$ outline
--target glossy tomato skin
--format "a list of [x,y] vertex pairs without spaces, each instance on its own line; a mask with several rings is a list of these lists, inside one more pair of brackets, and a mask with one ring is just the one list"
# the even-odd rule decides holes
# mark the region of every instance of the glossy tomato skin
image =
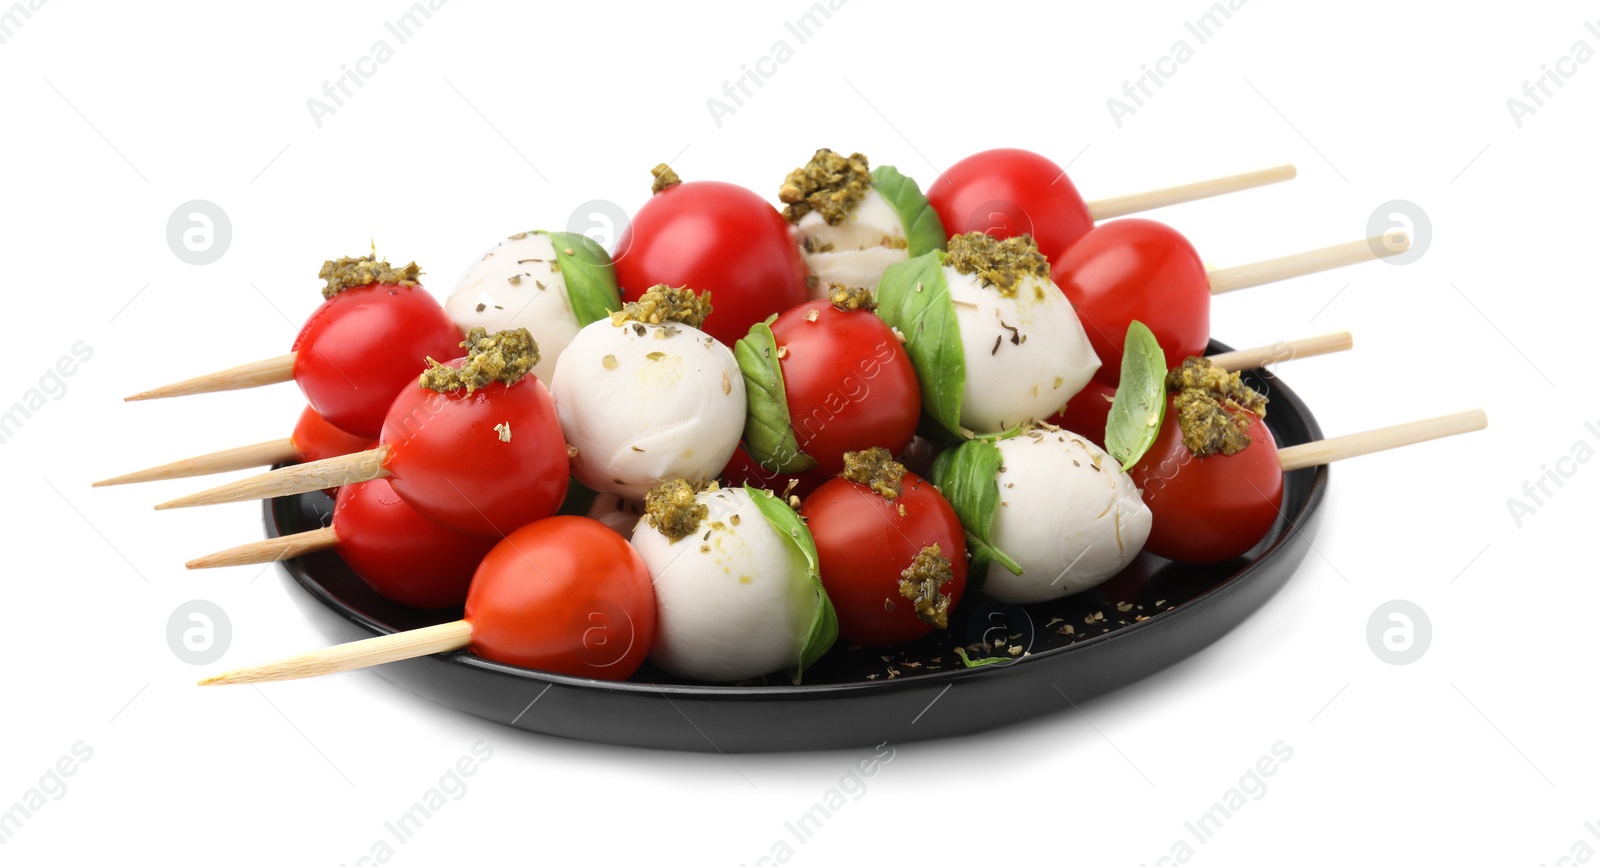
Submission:
[[1151,220],[1123,219],[1099,224],[1052,265],[1052,278],[1073,304],[1102,366],[1095,372],[1095,380],[1115,387],[1120,375],[1123,343],[1130,321],[1137,320],[1149,327],[1164,351],[1168,370],[1176,367],[1191,355],[1204,355],[1209,341],[1211,292],[1205,268],[1192,246],[1176,230]]
[[349,433],[327,422],[309,405],[301,414],[290,436],[299,463],[305,463],[365,451],[377,444],[375,438],[363,437]]
[[[735,451],[731,459],[720,475],[724,487],[741,487],[747,484],[753,487],[770,490],[780,494],[787,492],[804,499],[832,477],[813,471],[796,474],[774,473],[753,460],[741,444]],[[791,481],[795,485],[790,488]]]
[[624,301],[636,301],[647,289],[658,284],[711,292],[712,311],[702,329],[730,348],[754,324],[807,300],[807,267],[782,215],[757,194],[737,185],[714,181],[691,181],[672,186],[653,196],[635,215],[619,239],[613,261]]
[[1267,535],[1280,514],[1283,495],[1283,475],[1276,445],[1269,428],[1252,413],[1248,430],[1252,443],[1236,454],[1195,457],[1183,443],[1176,415],[1170,404],[1154,445],[1129,472],[1152,513],[1152,528],[1144,549],[1181,563],[1206,564],[1223,562],[1246,553]]
[[899,455],[914,437],[921,410],[921,389],[909,357],[889,326],[869,310],[843,311],[825,300],[807,302],[780,315],[770,326],[778,346],[784,350],[779,361],[793,430],[800,450],[817,461],[816,472],[832,477],[843,470],[843,453],[881,447]]
[[420,286],[375,284],[346,290],[323,302],[307,321],[291,346],[295,355],[294,377],[312,407],[330,424],[358,436],[377,438],[390,404],[406,385],[414,385],[428,357],[443,360],[459,356],[462,334],[436,299]]
[[338,538],[337,553],[363,581],[387,599],[419,609],[458,607],[464,603],[472,576],[495,541],[457,533],[428,520],[405,502],[385,478],[341,487],[336,500],[331,524]]
[[556,516],[525,525],[492,548],[478,569],[466,598],[464,618],[472,625],[471,649],[485,659],[555,673],[608,680],[625,680],[643,663],[656,637],[657,605],[651,578],[642,558],[624,538],[596,520],[575,516]]
[[[510,387],[495,381],[469,395],[464,389],[442,394],[412,384],[394,400],[379,441],[389,450],[385,468],[390,472],[394,489],[423,516],[458,532],[497,540],[523,525],[555,514],[563,502],[570,481],[568,455],[549,391],[531,374]],[[502,440],[498,425],[509,425],[510,439]]]
[[959,602],[967,582],[965,533],[952,507],[930,482],[909,472],[902,478],[902,493],[893,502],[862,485],[836,477],[804,501],[799,514],[806,518],[818,549],[822,581],[836,610],[841,638],[860,645],[888,645],[919,638],[934,629],[916,616],[912,603],[898,592],[902,573],[925,546],[938,544],[941,554],[952,562],[952,578],[940,587],[950,598],[952,611]]
[[1104,451],[1107,420],[1117,388],[1092,380],[1060,411],[1046,421],[1086,439]]
[[1053,263],[1093,227],[1093,221],[1082,198],[1063,170],[1050,159],[1030,151],[1006,148],[979,152],[952,165],[927,188],[927,196],[949,236],[977,231],[1002,239],[1024,234],[1032,235],[1044,255]]

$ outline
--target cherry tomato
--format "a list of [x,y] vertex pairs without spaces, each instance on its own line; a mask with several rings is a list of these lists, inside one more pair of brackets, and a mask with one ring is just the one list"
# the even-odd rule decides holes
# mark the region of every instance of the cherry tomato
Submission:
[[900,593],[901,574],[925,547],[936,544],[952,566],[952,578],[940,586],[940,592],[949,597],[952,611],[959,602],[966,585],[967,565],[964,531],[952,507],[931,483],[909,472],[902,477],[902,493],[891,501],[865,486],[838,477],[830,481],[805,500],[799,513],[805,517],[818,549],[821,577],[838,616],[840,637],[857,644],[874,645],[901,643],[930,633],[934,627],[918,617],[911,601]]
[[1196,457],[1183,443],[1176,415],[1170,404],[1154,445],[1129,472],[1152,513],[1152,528],[1144,549],[1182,563],[1205,564],[1222,562],[1244,554],[1264,538],[1280,515],[1283,493],[1283,473],[1273,435],[1260,418],[1248,413],[1250,445],[1235,454]]
[[1053,263],[1094,226],[1085,202],[1063,170],[1049,159],[1029,151],[1009,148],[984,151],[959,161],[932,182],[926,194],[949,236],[978,231],[1002,239],[1024,234],[1032,235],[1043,253]]
[[420,286],[376,284],[345,290],[323,302],[307,321],[293,343],[295,379],[313,408],[330,424],[358,436],[377,437],[390,404],[406,385],[414,385],[428,357],[443,360],[459,356],[462,334],[436,299]]
[[1130,322],[1136,319],[1148,326],[1163,349],[1168,369],[1179,366],[1187,356],[1204,354],[1209,340],[1211,291],[1205,268],[1192,246],[1176,230],[1151,220],[1127,219],[1101,223],[1053,263],[1052,278],[1072,302],[1101,363],[1094,380],[1114,387],[1120,375],[1123,342]]
[[389,480],[380,479],[341,487],[335,503],[331,525],[338,539],[337,552],[350,568],[376,592],[390,600],[421,609],[456,607],[464,603],[472,576],[495,542],[451,531],[423,517],[393,490]]
[[[747,484],[753,487],[770,490],[780,494],[789,491],[803,500],[829,479],[829,476],[813,471],[796,474],[784,474],[772,472],[755,461],[740,445],[720,475],[725,487],[738,487]],[[791,481],[795,483],[793,489],[789,487]]]
[[668,187],[647,201],[621,235],[613,258],[624,301],[635,301],[653,285],[687,286],[698,291],[710,291],[713,310],[702,329],[729,347],[756,323],[807,300],[807,267],[782,215],[756,193],[736,185],[713,181],[691,181]]
[[464,617],[472,626],[471,650],[486,659],[561,674],[611,680],[630,678],[646,658],[656,635],[657,605],[651,577],[642,558],[625,539],[595,520],[576,516],[555,516],[523,526],[491,549],[476,572],[466,599]]
[[374,438],[356,436],[330,424],[308,405],[299,417],[290,438],[300,463],[306,463],[327,458],[365,451],[377,444]]
[[1103,450],[1106,427],[1112,400],[1116,391],[1115,387],[1091,380],[1079,393],[1075,395],[1061,411],[1047,420],[1049,424],[1055,425],[1086,439]]
[[779,358],[792,428],[801,451],[818,461],[815,471],[830,477],[843,471],[843,453],[875,447],[887,448],[891,454],[900,454],[913,438],[921,412],[921,393],[914,368],[897,337],[886,323],[869,310],[844,311],[825,300],[807,302],[780,315],[770,326],[781,352]]
[[[495,381],[469,394],[463,389],[442,394],[412,384],[394,400],[383,427],[379,442],[389,450],[384,466],[391,476],[394,489],[423,516],[458,532],[497,540],[523,525],[555,514],[564,500],[570,479],[567,451],[549,391],[531,374],[510,387]],[[457,358],[449,364],[459,366],[464,359]]]

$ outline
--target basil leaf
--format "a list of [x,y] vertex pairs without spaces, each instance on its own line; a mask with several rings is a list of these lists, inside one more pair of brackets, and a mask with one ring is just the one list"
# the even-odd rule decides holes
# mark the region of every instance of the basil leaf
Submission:
[[877,289],[878,315],[889,325],[899,330],[906,339],[905,348],[920,381],[924,408],[934,421],[953,433],[961,433],[960,417],[965,375],[965,360],[954,307],[943,271],[943,253],[932,251],[895,264],[886,269]]
[[600,245],[585,235],[572,232],[545,232],[556,249],[557,265],[566,285],[569,301],[581,327],[607,317],[609,313],[622,309],[619,288],[611,258]]
[[825,654],[836,642],[838,635],[837,614],[820,578],[819,557],[812,535],[799,515],[782,499],[765,490],[754,488],[747,484],[743,487],[772,528],[792,542],[807,561],[807,581],[818,602],[808,629],[805,642],[800,651],[796,667],[791,674],[792,683],[800,683],[802,673]]
[[995,656],[975,658],[970,658],[964,647],[958,647],[953,650],[966,668],[971,668],[994,664],[1003,664],[1016,661],[1015,658]]
[[990,529],[1000,500],[998,474],[1002,459],[999,449],[991,439],[974,439],[940,453],[934,464],[932,474],[934,484],[950,503],[963,525],[972,559],[969,575],[981,577],[990,561],[997,562],[1017,576],[1022,574],[1022,567],[1011,557],[990,543]]
[[745,384],[748,408],[744,433],[744,445],[751,458],[769,470],[784,473],[802,472],[816,467],[816,461],[801,451],[793,430],[787,404],[785,388],[774,335],[767,323],[759,322],[752,326],[747,336],[735,342],[734,353]]
[[1125,473],[1149,450],[1158,435],[1167,405],[1165,380],[1167,373],[1163,351],[1150,329],[1135,319],[1130,324],[1125,338],[1119,383],[1108,415],[1105,439],[1107,453],[1121,462],[1121,468]]
[[946,232],[938,215],[913,179],[903,175],[893,166],[881,165],[871,172],[873,187],[897,212],[907,237],[909,256],[916,257],[935,250],[942,251],[946,248]]

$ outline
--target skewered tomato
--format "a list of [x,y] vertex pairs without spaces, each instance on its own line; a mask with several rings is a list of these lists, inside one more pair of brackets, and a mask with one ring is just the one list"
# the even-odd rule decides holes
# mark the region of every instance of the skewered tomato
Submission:
[[460,606],[464,601],[475,570],[494,543],[490,540],[456,533],[425,518],[396,493],[387,479],[342,486],[337,496],[332,519],[339,555],[358,576],[382,596],[408,606],[426,609]]
[[1053,263],[1094,226],[1086,205],[1064,170],[1046,157],[1029,151],[1006,148],[980,152],[955,163],[931,184],[926,195],[939,217],[949,238],[968,232],[983,232],[1000,240],[1025,234],[1032,235],[1045,256]]

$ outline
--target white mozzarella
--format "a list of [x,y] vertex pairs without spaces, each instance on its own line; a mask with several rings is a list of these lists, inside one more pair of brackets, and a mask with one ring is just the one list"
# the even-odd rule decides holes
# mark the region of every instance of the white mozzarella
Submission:
[[582,329],[568,346],[555,373],[551,388],[564,437],[578,451],[571,464],[573,475],[593,490],[639,499],[660,480],[682,478],[697,483],[714,479],[728,462],[743,432],[747,401],[741,374],[731,350],[701,331],[682,324],[648,325],[626,322],[619,326],[603,319]]
[[804,254],[812,275],[816,278],[808,290],[811,300],[828,298],[829,284],[836,283],[851,287],[861,287],[875,292],[885,270],[895,263],[909,259],[907,249],[878,246],[870,249]]
[[[818,211],[809,211],[791,230],[815,280],[810,292],[813,299],[825,297],[829,282],[875,290],[884,270],[890,265],[908,258],[905,230],[898,213],[875,189],[869,189],[852,210],[836,225],[829,225]],[[807,241],[816,252],[806,252]]]
[[802,553],[769,524],[743,488],[698,493],[697,500],[707,506],[710,513],[697,530],[674,543],[642,518],[634,529],[632,543],[648,567],[654,583],[658,608],[656,639],[649,658],[662,669],[680,677],[709,682],[743,681],[795,666],[803,649],[818,600]]
[[629,538],[637,522],[644,513],[643,501],[629,499],[615,494],[597,493],[587,516],[601,522],[624,537]]
[[983,592],[1001,601],[1019,604],[1047,601],[1091,588],[1125,568],[1141,550],[1150,532],[1151,514],[1132,479],[1120,470],[1116,461],[1091,443],[1067,431],[1044,429],[1033,435],[1019,436],[997,442],[1002,458],[998,480],[1000,501],[990,528],[990,541],[1024,568],[1019,577],[997,562],[989,565]]
[[1101,364],[1070,302],[1051,280],[1030,276],[1021,280],[1013,297],[1006,297],[993,288],[982,288],[979,278],[945,265],[943,271],[954,307],[965,359],[965,379],[960,417],[962,426],[979,433],[997,432],[1053,415],[1087,384]]
[[555,250],[550,238],[544,233],[527,232],[500,241],[467,269],[444,304],[448,313],[464,333],[481,326],[490,333],[526,327],[539,347],[541,359],[532,372],[544,383],[552,382],[558,359],[580,328],[571,304],[564,276],[557,270]]

